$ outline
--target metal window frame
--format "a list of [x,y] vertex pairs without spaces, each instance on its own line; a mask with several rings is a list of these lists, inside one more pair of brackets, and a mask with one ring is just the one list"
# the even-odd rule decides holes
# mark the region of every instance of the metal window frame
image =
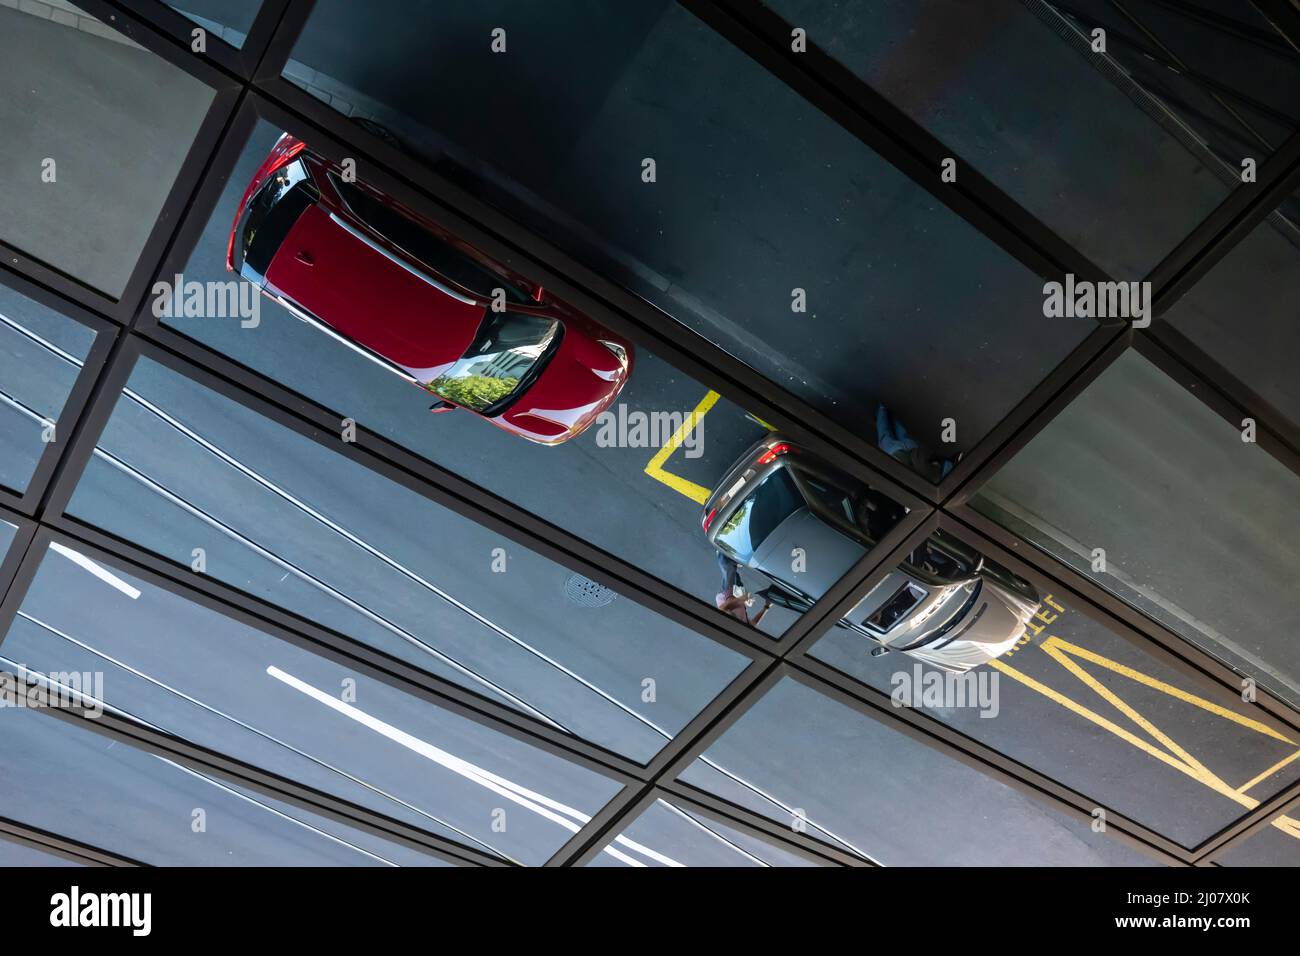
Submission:
[[[280,76],[314,5],[312,0],[265,0],[242,52],[217,41],[203,57],[188,50],[189,21],[157,0],[83,0],[82,7],[217,91],[121,300],[110,299],[39,263],[5,253],[0,282],[38,292],[64,314],[74,309],[112,335],[93,372],[77,379],[76,431],[43,468],[40,493],[5,515],[20,531],[0,568],[0,627],[6,629],[49,540],[63,539],[189,599],[239,617],[278,638],[356,660],[387,680],[500,730],[624,780],[623,790],[552,858],[551,865],[582,863],[656,797],[684,801],[750,833],[850,866],[864,861],[679,782],[675,776],[786,675],[965,762],[1062,812],[1085,817],[1076,794],[925,718],[909,719],[846,687],[807,652],[898,555],[937,526],[980,537],[1010,565],[1055,582],[1148,653],[1161,654],[1223,685],[1236,675],[1215,659],[1100,588],[1085,576],[992,525],[968,505],[972,494],[1126,349],[1136,347],[1222,416],[1258,412],[1262,447],[1296,472],[1296,424],[1266,407],[1161,321],[1171,305],[1270,212],[1300,182],[1300,135],[1290,139],[1260,168],[1257,183],[1236,188],[1148,277],[1156,290],[1156,321],[1149,331],[1102,323],[935,487],[688,329],[336,113]],[[341,449],[346,456],[749,657],[748,668],[647,765],[632,768],[580,740],[549,740],[535,722],[456,686],[403,673],[392,660],[271,606],[72,520],[61,513],[137,357],[147,355],[302,434],[338,425],[338,416],[160,325],[144,312],[150,279],[187,260],[257,117],[307,133],[339,154],[358,155],[384,189],[453,226],[491,254],[528,272],[683,372],[761,416],[840,466],[908,504],[908,523],[866,555],[781,641],[768,641],[679,591],[362,428],[355,447]],[[1100,270],[972,169],[963,173],[961,189],[937,189],[936,157],[956,155],[816,48],[797,61],[781,50],[789,25],[753,0],[680,0],[687,8],[1008,252],[1042,275],[1076,274],[1104,280]],[[367,816],[323,793],[294,793],[292,783],[169,739],[144,739],[131,728],[119,728],[133,745],[219,773],[277,797],[390,837],[391,821]],[[1300,785],[1281,791],[1192,852],[1123,818],[1109,822],[1116,835],[1162,863],[1205,863],[1300,800]],[[1293,46],[1300,35],[1300,15],[1283,0],[1253,0]],[[497,865],[456,844],[434,849],[420,831],[404,836],[425,852],[444,852],[462,862]],[[1261,695],[1264,710],[1291,726],[1297,711]]]

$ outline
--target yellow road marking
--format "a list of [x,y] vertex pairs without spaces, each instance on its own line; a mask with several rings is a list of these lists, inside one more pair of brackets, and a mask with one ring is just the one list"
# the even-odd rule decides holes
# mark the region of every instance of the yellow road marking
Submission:
[[1238,788],[1238,792],[1245,793],[1261,782],[1280,770],[1300,756],[1300,750],[1297,750],[1240,787]]
[[[1067,655],[1073,654],[1260,733],[1288,743],[1294,743],[1267,725],[1242,716],[1211,702],[1051,635],[1040,647],[1075,676],[1175,753],[1176,757],[1154,746],[1121,726],[1001,661],[990,661],[990,666],[1119,737],[1140,750],[1174,768],[1249,810],[1258,806],[1260,801],[1246,795],[1247,791],[1300,757],[1299,749],[1266,770],[1238,789],[1234,790],[1128,704],[1099,682]],[[1300,839],[1300,820],[1283,815],[1270,824],[1292,838]]]
[[1201,772],[1122,727],[1052,688],[1047,686],[1005,663],[996,660],[989,662],[991,666],[1113,734],[1142,751],[1242,805],[1256,806],[1258,802],[1237,793],[1229,786],[1201,768]]
[[709,391],[682,424],[659,450],[644,469],[645,473],[683,495],[703,505],[711,493],[709,489],[666,471],[663,466],[691,432],[714,405],[720,397],[716,391]]
[[1054,646],[1064,648],[1069,652],[1111,670],[1116,673],[1206,710],[1226,719],[1233,721],[1265,735],[1286,743],[1295,744],[1292,740],[1265,724],[1240,715],[1233,711],[1191,694],[1178,688],[1148,676],[1096,653],[1052,636],[1042,645],[1044,650]]

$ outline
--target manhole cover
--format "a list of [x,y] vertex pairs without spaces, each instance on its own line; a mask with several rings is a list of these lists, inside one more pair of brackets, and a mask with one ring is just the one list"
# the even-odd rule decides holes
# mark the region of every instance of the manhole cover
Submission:
[[617,595],[614,591],[598,583],[575,573],[569,575],[564,584],[564,592],[567,599],[572,603],[580,607],[591,608],[603,607],[611,603]]

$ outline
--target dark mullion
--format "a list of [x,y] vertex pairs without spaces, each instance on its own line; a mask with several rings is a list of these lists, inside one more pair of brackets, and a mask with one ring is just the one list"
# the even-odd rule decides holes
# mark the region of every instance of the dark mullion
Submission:
[[1238,848],[1274,822],[1279,817],[1300,811],[1300,786],[1292,786],[1278,794],[1282,801],[1272,800],[1263,803],[1241,820],[1198,848],[1197,865],[1204,865],[1217,862],[1226,852]]
[[[0,608],[4,608],[4,603],[36,534],[38,526],[31,520],[21,515],[0,509],[0,519],[16,526],[17,530],[6,552],[0,555]],[[4,614],[0,610],[0,618]]]
[[252,76],[252,81],[255,86],[261,85],[264,81],[280,77],[302,32],[311,16],[315,6],[315,0],[276,0],[282,7],[281,14],[277,22],[266,37],[266,43]]
[[[903,559],[938,527],[941,514],[935,510],[924,513],[914,513],[894,528],[816,605],[796,623],[803,627],[790,627],[780,643],[780,657],[787,659],[799,648],[811,646],[848,614],[876,584],[896,568]],[[814,613],[825,605],[822,613]]]
[[673,782],[665,782],[657,796],[666,802],[745,833],[755,838],[769,842],[786,851],[819,864],[835,867],[847,866],[861,868],[870,866],[867,862],[856,856],[824,845],[812,840],[800,841],[797,834],[787,828],[772,831],[756,826],[753,820],[736,816],[702,802],[692,795],[682,792],[676,792]]
[[1155,266],[1146,279],[1151,285],[1153,321],[1159,322],[1179,298],[1184,294],[1295,190],[1300,184],[1300,132],[1294,134],[1258,166],[1256,183],[1240,183],[1202,222]]
[[60,430],[66,428],[73,436],[92,398],[118,338],[120,330],[97,326],[95,339],[61,411],[55,421],[55,441],[46,445],[24,495],[24,510],[33,517],[39,516],[41,504],[45,499],[64,456],[65,445],[60,439]]
[[1300,475],[1300,446],[1297,442],[1300,426],[1288,420],[1269,405],[1253,395],[1254,403],[1246,405],[1234,396],[1231,384],[1217,374],[1219,370],[1214,363],[1204,372],[1197,368],[1197,360],[1206,356],[1200,350],[1190,346],[1185,337],[1166,329],[1152,330],[1154,334],[1138,336],[1135,346],[1138,352],[1239,432],[1244,428],[1244,418],[1253,418],[1256,424],[1256,445],[1296,475]]
[[870,863],[857,856],[800,835],[768,819],[736,813],[734,806],[693,788],[667,781],[655,788],[647,788],[639,793],[616,829],[607,829],[593,836],[583,850],[565,865],[582,868],[599,857],[605,847],[630,826],[659,800],[712,821],[738,830],[755,839],[820,865],[832,867],[871,867]]
[[351,669],[392,688],[556,756],[625,783],[649,777],[646,767],[613,751],[554,728],[522,712],[348,636],[298,616],[257,597],[67,517],[50,519],[39,531],[36,547],[41,555],[53,540],[194,604],[255,629],[275,639]]
[[942,159],[959,156],[816,44],[810,35],[805,53],[793,53],[790,48],[792,24],[756,0],[678,0],[679,3],[890,163],[1017,260],[1044,278],[1056,279],[1068,272],[1095,282],[1107,279],[1103,269],[1062,239],[970,165],[962,163],[957,183],[941,183],[940,166]]
[[1180,381],[1197,383],[1193,393],[1237,428],[1241,429],[1241,417],[1249,416],[1256,419],[1259,429],[1270,436],[1272,447],[1282,446],[1282,451],[1273,453],[1275,457],[1292,463],[1300,447],[1300,423],[1289,418],[1252,388],[1234,375],[1172,324],[1166,322],[1155,325],[1137,339],[1141,353],[1159,364],[1159,360],[1151,356],[1167,356],[1181,367]]
[[856,579],[852,587],[816,625],[782,646],[781,658],[788,661],[797,661],[883,580],[917,547],[938,529],[942,515],[937,511],[925,516],[923,521],[912,526],[905,535],[893,538],[888,548],[884,548],[870,571]]
[[[1008,460],[1007,448],[1018,450],[1043,428],[1081,389],[1102,369],[1098,363],[1113,361],[1115,344],[1126,337],[1126,324],[1101,323],[1044,379],[991,431],[979,440],[937,487],[940,501],[949,501],[957,490],[968,484],[980,485]],[[1050,417],[1043,418],[1044,409],[1054,409]],[[1065,402],[1058,401],[1061,395],[1069,396]]]
[[36,516],[66,444],[60,437],[61,429],[73,434],[120,331],[117,325],[18,274],[0,271],[0,282],[27,298],[57,312],[64,317],[92,330],[95,334],[92,346],[56,419],[56,440],[47,444],[25,489],[20,495],[0,487],[0,497],[11,502],[12,507],[29,516]]
[[627,787],[617,795],[602,811],[598,816],[582,827],[543,865],[547,868],[575,867],[583,866],[601,852],[629,823],[637,818],[654,799],[654,787],[650,784],[644,783],[636,787]]
[[[1210,680],[1237,695],[1242,691],[1242,678],[1248,676],[1145,614],[1076,569],[1021,539],[967,504],[943,515],[943,527],[974,542],[977,547],[990,548],[990,556],[1023,576],[1039,577],[1063,589],[1062,593],[1075,602],[1073,609],[1084,613],[1134,646],[1193,679]],[[1256,692],[1255,704],[1273,720],[1293,733],[1300,733],[1300,712],[1261,686]]]
[[[1054,394],[1035,391],[1033,398],[1045,400],[1036,409],[1027,403],[1017,408],[1015,417],[1028,417],[1018,425],[1013,421],[1004,429],[1000,427],[992,434],[989,448],[980,449],[982,459],[965,470],[966,460],[959,463],[942,487],[945,493],[943,507],[950,509],[968,500],[1008,462],[1023,449],[1083,391],[1131,346],[1134,334],[1131,326],[1098,328],[1072,355],[1061,375],[1052,377],[1049,386],[1055,388]],[[1001,442],[994,451],[991,442]]]
[[97,867],[138,867],[147,865],[133,859],[114,853],[6,818],[0,817],[0,839],[39,850],[82,865]]
[[648,795],[663,780],[675,777],[742,715],[760,699],[779,677],[779,662],[773,659],[758,673],[750,674],[744,691],[718,707],[710,709],[707,718],[694,721],[692,734],[681,733],[656,757],[654,774],[638,788],[627,789],[616,798],[618,802],[617,812],[598,822],[594,820],[585,826],[548,861],[548,866],[571,866],[594,848],[598,850],[632,818],[633,809],[643,805]]
[[[251,74],[244,62],[240,49],[221,38],[216,36],[177,10],[160,0],[106,0],[126,16],[145,23],[164,34],[191,55],[204,59],[223,71],[241,79],[247,79]],[[193,38],[192,31],[200,29],[204,30],[206,49],[205,53],[194,53],[192,46]]]

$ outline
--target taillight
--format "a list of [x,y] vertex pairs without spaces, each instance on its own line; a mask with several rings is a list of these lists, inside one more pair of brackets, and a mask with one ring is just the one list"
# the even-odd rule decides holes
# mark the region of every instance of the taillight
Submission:
[[710,510],[703,520],[703,529],[707,532],[717,513],[717,509],[715,508]]
[[757,460],[757,464],[761,465],[765,465],[773,461],[778,457],[790,452],[792,450],[790,444],[782,442],[774,445],[762,454]]

